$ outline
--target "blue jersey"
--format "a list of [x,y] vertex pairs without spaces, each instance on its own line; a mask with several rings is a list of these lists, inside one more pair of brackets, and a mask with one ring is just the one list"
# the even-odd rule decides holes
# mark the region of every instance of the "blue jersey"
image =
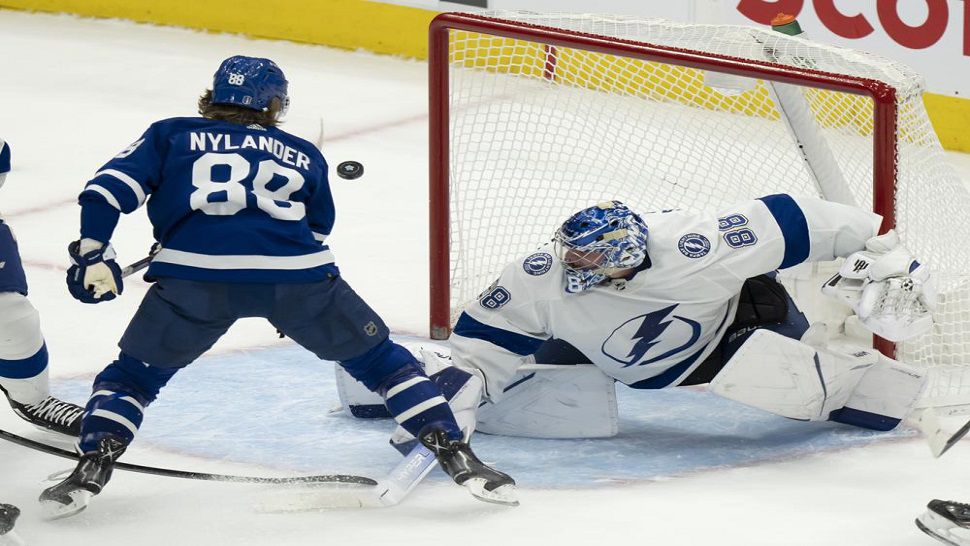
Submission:
[[4,175],[11,170],[10,157],[10,149],[6,142],[0,139],[0,175]]
[[336,272],[333,256],[325,242],[334,224],[334,206],[327,176],[329,166],[313,144],[273,127],[247,126],[202,118],[175,118],[154,122],[140,138],[98,170],[79,197],[83,208],[90,203],[108,226],[98,238],[86,227],[82,210],[82,236],[106,241],[117,220],[117,212],[130,213],[146,203],[155,238],[164,247],[153,259],[147,275],[202,281],[276,283],[313,282]]

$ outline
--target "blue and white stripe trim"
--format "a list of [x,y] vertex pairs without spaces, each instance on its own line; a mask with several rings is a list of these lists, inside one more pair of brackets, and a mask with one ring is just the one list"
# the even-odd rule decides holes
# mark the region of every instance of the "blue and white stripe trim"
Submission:
[[80,444],[82,452],[88,452],[97,449],[97,439],[104,434],[113,434],[118,436],[128,443],[133,440],[143,420],[145,406],[130,395],[105,389],[99,389],[93,393],[86,406],[86,411],[82,425],[82,436]]
[[120,211],[122,211],[121,205],[112,193],[106,188],[98,184],[92,182],[85,186],[85,192],[90,191],[102,196],[107,203],[112,207]]
[[141,184],[133,178],[125,173],[114,169],[106,169],[96,173],[94,176],[95,179],[101,176],[109,176],[118,180],[125,184],[133,193],[137,201],[138,206],[141,206],[146,201],[147,196]]
[[776,194],[760,198],[774,218],[784,236],[785,248],[783,259],[778,268],[783,269],[797,265],[807,260],[810,254],[810,236],[808,224],[806,217],[794,198],[787,194]]
[[147,198],[145,187],[131,176],[121,171],[114,169],[105,169],[96,173],[94,177],[85,187],[85,192],[92,192],[98,194],[112,207],[124,213],[130,213],[142,206]]
[[462,337],[478,339],[491,343],[518,355],[527,356],[535,353],[545,340],[501,329],[481,322],[463,312],[456,323],[453,333]]

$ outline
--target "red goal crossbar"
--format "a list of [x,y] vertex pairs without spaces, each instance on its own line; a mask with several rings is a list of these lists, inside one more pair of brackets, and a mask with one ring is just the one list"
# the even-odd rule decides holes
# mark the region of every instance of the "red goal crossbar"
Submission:
[[[504,20],[470,14],[443,13],[430,23],[429,34],[430,185],[429,192],[430,255],[430,335],[432,339],[446,339],[450,333],[451,309],[450,280],[450,202],[449,47],[451,31],[462,31],[544,44],[550,49],[565,47],[636,59],[663,63],[794,85],[812,87],[870,97],[874,101],[873,168],[873,211],[883,217],[881,233],[895,226],[897,101],[895,88],[881,81],[716,54],[654,45],[638,42]],[[895,348],[891,342],[876,337],[874,346],[884,354],[893,356]],[[555,70],[555,63],[546,62],[547,70]]]

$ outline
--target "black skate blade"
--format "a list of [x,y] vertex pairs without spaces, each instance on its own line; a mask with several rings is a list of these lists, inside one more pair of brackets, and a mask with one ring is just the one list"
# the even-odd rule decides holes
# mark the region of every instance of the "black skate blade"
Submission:
[[937,458],[941,456],[945,453],[965,436],[970,432],[970,421],[968,421],[946,441],[944,446],[936,456]]

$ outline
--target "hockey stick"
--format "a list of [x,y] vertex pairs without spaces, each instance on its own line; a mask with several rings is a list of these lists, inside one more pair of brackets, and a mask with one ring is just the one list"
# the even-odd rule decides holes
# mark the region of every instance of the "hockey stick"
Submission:
[[[336,168],[336,172],[339,177],[348,180],[354,180],[360,178],[364,173],[364,165],[357,161],[348,160],[338,164]],[[318,150],[323,151],[324,142],[325,126],[324,120],[321,116],[319,131],[315,144]]]
[[[340,474],[290,477],[263,477],[241,476],[179,470],[139,465],[122,462],[117,462],[114,467],[120,470],[169,477],[210,481],[263,484],[351,484],[375,486],[379,483],[373,479],[361,476]],[[74,460],[78,459],[77,454],[0,429],[0,438],[19,445],[57,456]]]
[[437,459],[425,446],[418,444],[383,478],[374,487],[335,490],[331,489],[320,491],[309,489],[282,492],[280,496],[262,504],[261,509],[274,513],[315,511],[336,508],[377,508],[394,506],[400,503],[421,481],[434,467]]
[[148,266],[156,254],[162,250],[162,248],[160,244],[156,242],[152,246],[147,256],[139,260],[128,265],[121,270],[121,277],[124,278],[144,269]]
[[379,506],[392,506],[401,502],[432,470],[437,460],[434,454],[422,444],[418,443],[405,457],[402,461],[391,470],[389,474],[376,485],[373,492],[375,499]]

